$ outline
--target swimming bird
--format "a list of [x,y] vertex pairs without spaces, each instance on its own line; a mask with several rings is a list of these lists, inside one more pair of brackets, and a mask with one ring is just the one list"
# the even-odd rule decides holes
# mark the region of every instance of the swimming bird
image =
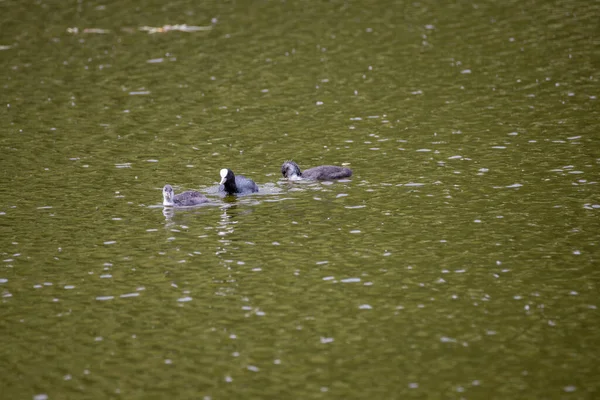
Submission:
[[221,178],[219,190],[228,194],[245,194],[257,192],[259,191],[258,187],[255,182],[250,179],[240,175],[235,176],[232,170],[224,168],[220,170],[220,174]]
[[175,195],[172,186],[168,184],[163,187],[163,206],[186,207],[193,206],[209,202],[209,200],[202,194],[198,192],[194,191],[188,191]]
[[282,175],[286,178],[294,180],[300,179],[325,180],[338,179],[350,177],[352,174],[352,170],[345,167],[326,165],[314,167],[301,172],[299,166],[293,161],[285,161],[282,165],[281,169]]

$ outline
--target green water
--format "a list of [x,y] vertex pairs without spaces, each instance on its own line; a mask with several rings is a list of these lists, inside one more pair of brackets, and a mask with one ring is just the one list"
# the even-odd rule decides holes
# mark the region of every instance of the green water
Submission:
[[[176,0],[136,2],[0,2],[0,398],[13,399],[119,398],[238,399],[568,398],[589,399],[599,396],[600,356],[599,276],[600,212],[599,3],[592,1],[541,2],[527,1],[459,3],[370,1],[366,2],[197,2]],[[306,168],[323,164],[346,164],[355,171],[351,179],[338,182],[285,182],[278,169],[287,158]],[[261,190],[255,195],[230,199],[215,195],[221,167],[254,178]],[[212,204],[190,210],[163,210],[161,188],[167,182],[179,190],[205,191]],[[206,31],[149,33],[138,28],[185,24],[212,28]]]

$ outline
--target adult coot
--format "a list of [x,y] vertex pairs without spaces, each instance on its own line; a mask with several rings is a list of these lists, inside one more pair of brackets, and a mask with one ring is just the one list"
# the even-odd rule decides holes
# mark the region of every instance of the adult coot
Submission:
[[220,174],[221,178],[219,191],[224,192],[228,194],[245,194],[257,192],[259,191],[258,187],[254,181],[243,176],[239,175],[236,176],[230,169],[221,169]]
[[293,161],[287,161],[282,164],[281,171],[284,177],[292,180],[299,179],[326,180],[346,178],[352,176],[352,170],[345,167],[326,165],[314,167],[301,172],[299,166]]
[[202,194],[198,192],[194,191],[188,191],[175,195],[172,186],[168,184],[163,187],[163,206],[186,207],[193,206],[209,202],[209,200]]

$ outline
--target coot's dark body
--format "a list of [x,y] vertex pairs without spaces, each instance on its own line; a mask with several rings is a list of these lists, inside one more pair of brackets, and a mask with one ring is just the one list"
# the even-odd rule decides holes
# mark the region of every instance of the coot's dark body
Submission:
[[329,180],[346,178],[352,176],[352,170],[345,167],[326,165],[314,167],[306,170],[302,172],[297,164],[292,161],[285,161],[281,168],[282,175],[286,178],[291,179],[299,179],[324,180]]
[[175,195],[171,186],[172,185],[165,185],[163,189],[163,205],[167,206],[180,207],[186,207],[193,206],[209,202],[209,200],[202,194],[198,192],[194,191],[188,191]]

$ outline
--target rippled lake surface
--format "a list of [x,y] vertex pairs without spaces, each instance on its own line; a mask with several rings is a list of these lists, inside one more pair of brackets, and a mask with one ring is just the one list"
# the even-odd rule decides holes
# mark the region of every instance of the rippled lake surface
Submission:
[[[417,2],[278,2],[148,1],[10,2],[0,2],[0,256],[0,397],[15,399],[117,398],[240,399],[567,398],[590,399],[599,396],[600,330],[599,304],[600,178],[599,35],[600,5],[597,1]],[[354,170],[352,178],[334,182],[286,182],[279,168],[289,158],[305,168],[323,164],[346,165]],[[215,193],[221,167],[253,178],[261,188],[259,194],[225,199]],[[168,182],[178,191],[201,190],[212,203],[189,210],[163,210],[161,188]]]

